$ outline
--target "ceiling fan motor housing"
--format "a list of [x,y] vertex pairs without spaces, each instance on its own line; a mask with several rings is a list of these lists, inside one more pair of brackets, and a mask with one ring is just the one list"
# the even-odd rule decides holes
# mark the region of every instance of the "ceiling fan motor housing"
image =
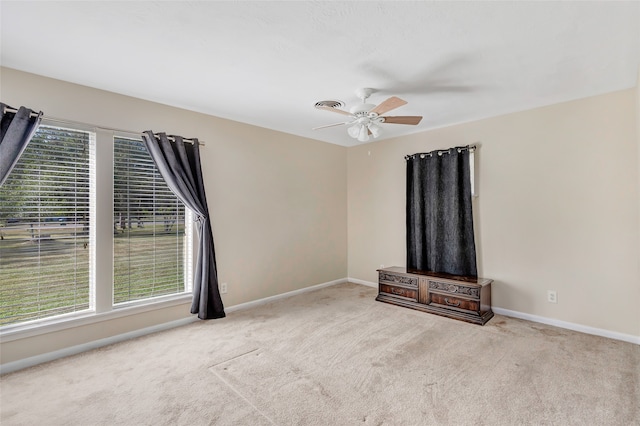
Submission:
[[357,116],[361,115],[365,115],[371,110],[377,106],[373,104],[362,103],[364,104],[362,104],[354,105],[354,106],[350,108],[350,112],[354,115]]

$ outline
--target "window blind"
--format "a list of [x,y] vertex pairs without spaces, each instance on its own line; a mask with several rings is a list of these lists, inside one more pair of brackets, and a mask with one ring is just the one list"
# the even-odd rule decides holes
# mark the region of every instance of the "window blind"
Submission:
[[0,325],[4,325],[90,309],[90,284],[89,280],[90,182],[89,154],[92,133],[47,126],[40,126],[0,191]]
[[169,189],[157,169],[141,140],[115,137],[114,143],[114,304],[129,302],[169,294],[185,292],[185,207]]

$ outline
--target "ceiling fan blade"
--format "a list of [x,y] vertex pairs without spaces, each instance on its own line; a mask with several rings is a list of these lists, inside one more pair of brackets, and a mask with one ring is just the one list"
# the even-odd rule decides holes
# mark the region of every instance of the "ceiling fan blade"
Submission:
[[316,130],[326,128],[338,126],[343,125],[350,124],[350,122],[340,122],[342,123],[337,123],[326,125],[321,126],[312,128],[312,130]]
[[352,116],[353,116],[351,113],[337,108],[328,107],[324,106],[318,106],[315,108],[319,109],[334,112],[345,115]]
[[423,117],[421,116],[389,116],[385,117],[381,117],[384,119],[384,123],[402,124],[411,125],[416,125],[420,122]]
[[381,115],[389,111],[404,105],[408,103],[407,102],[397,97],[393,96],[384,101],[376,107],[369,112],[375,113]]

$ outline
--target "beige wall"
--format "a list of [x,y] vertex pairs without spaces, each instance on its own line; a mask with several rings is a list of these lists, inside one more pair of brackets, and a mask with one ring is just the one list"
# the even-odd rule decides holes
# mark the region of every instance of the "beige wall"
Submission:
[[[226,307],[344,278],[347,274],[346,184],[346,148],[107,92],[2,68],[0,79],[1,99],[5,103],[44,111],[47,116],[113,128],[137,131],[150,130],[198,138],[207,144],[201,151],[205,183],[213,228],[220,282],[228,282],[228,293],[222,297]],[[4,343],[2,347],[2,363],[39,354],[190,316],[186,303],[181,309],[174,307],[48,335]]]
[[[346,277],[375,282],[377,267],[405,264],[405,154],[476,143],[476,181],[479,197],[473,200],[480,274],[494,279],[493,304],[497,307],[640,337],[640,311],[636,308],[640,295],[640,89],[632,89],[350,148],[345,148],[94,89],[0,68],[0,93],[3,103],[43,110],[47,116],[120,129],[161,131],[199,138],[207,143],[202,152],[204,173],[213,224],[220,280],[229,284],[229,292],[222,297],[227,307]],[[2,344],[3,363],[189,317],[187,303]],[[546,290],[557,290],[559,304],[546,303]]]
[[[403,155],[460,145],[477,144],[476,169],[478,196],[473,202],[479,274],[495,280],[492,289],[494,306],[506,309],[636,336],[640,336],[640,312],[637,307],[640,299],[639,244],[638,142],[636,136],[636,88],[599,96],[450,127],[352,148],[348,152],[348,225],[349,277],[374,282],[379,265],[405,265],[405,166]],[[557,290],[558,304],[546,302],[546,290]]]
[[[635,112],[636,124],[637,157],[638,163],[638,169],[637,173],[638,177],[638,195],[637,199],[638,203],[638,245],[640,248],[640,67],[639,65],[637,83],[635,88],[636,98],[636,108]],[[638,270],[638,274],[640,277],[640,256],[636,259]],[[640,279],[637,285],[639,293],[640,291]],[[638,321],[640,324],[640,317]],[[640,316],[640,310],[638,315]]]

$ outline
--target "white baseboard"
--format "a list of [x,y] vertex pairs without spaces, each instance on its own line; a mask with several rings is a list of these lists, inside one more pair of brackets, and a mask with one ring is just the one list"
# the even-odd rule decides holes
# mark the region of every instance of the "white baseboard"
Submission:
[[493,312],[496,314],[530,321],[554,326],[584,333],[618,340],[640,345],[640,336],[636,336],[612,331],[583,325],[535,315],[496,307],[492,307]]
[[54,351],[3,364],[0,365],[0,375],[8,373],[58,359],[123,341],[153,333],[185,325],[197,321],[197,316],[196,316],[173,321],[117,335]]
[[[63,349],[42,354],[3,364],[0,365],[0,375],[5,374],[61,358],[73,355],[123,341],[153,333],[189,324],[198,320],[197,316],[193,316],[188,318],[165,323],[93,341]],[[225,312],[229,313],[254,307],[296,295],[347,282],[346,278],[340,279],[312,286],[265,298],[225,308]]]
[[346,278],[335,280],[288,292],[252,301],[240,304],[225,308],[225,312],[229,313],[241,310],[252,308],[279,300],[288,298],[297,295],[327,287],[348,282]]
[[[193,316],[188,318],[165,323],[121,334],[75,346],[7,363],[0,365],[0,375],[26,368],[108,345],[181,326],[197,321],[197,317]],[[520,312],[501,308],[493,307],[492,311],[496,314],[554,326],[580,332],[614,339],[640,345],[640,336],[636,336],[582,325]],[[255,307],[308,292],[335,285],[349,282],[375,288],[379,285],[373,282],[352,278],[343,278],[328,282],[236,305],[225,308],[225,312],[229,313]]]
[[367,281],[354,278],[347,278],[348,283],[349,282],[367,286],[376,288],[378,287],[378,283],[372,282]]
[[[496,307],[492,307],[493,312],[496,314],[554,326],[584,333],[618,340],[640,345],[640,336],[636,336],[592,327],[540,316]],[[378,283],[371,282],[353,278],[347,278],[348,282],[359,284],[371,287],[378,287]]]

